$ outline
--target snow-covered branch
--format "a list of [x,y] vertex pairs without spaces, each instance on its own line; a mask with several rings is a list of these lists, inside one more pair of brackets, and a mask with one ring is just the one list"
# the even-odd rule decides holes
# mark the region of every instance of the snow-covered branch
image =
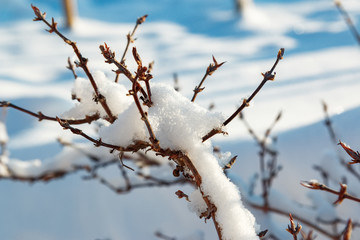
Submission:
[[[35,16],[34,21],[42,21],[50,28],[48,32],[57,34],[63,41],[72,47],[78,59],[75,65],[82,68],[88,79],[77,77],[72,63],[68,60],[68,66],[75,78],[72,94],[75,105],[60,116],[52,117],[30,111],[5,101],[1,102],[0,107],[17,109],[40,120],[57,121],[63,129],[81,137],[96,147],[89,153],[89,148],[79,151],[75,144],[68,144],[63,153],[58,155],[47,165],[38,160],[24,162],[8,158],[5,154],[1,156],[0,167],[0,176],[15,180],[34,181],[48,181],[79,170],[85,170],[88,174],[84,179],[95,179],[117,193],[129,192],[132,188],[168,185],[190,182],[197,188],[193,193],[187,194],[179,190],[176,195],[188,199],[190,208],[201,218],[213,220],[219,239],[255,240],[264,235],[257,224],[255,218],[242,202],[239,190],[223,171],[234,164],[236,157],[220,160],[218,154],[214,153],[211,141],[206,141],[219,132],[247,106],[269,80],[274,80],[275,76],[274,70],[284,54],[284,49],[280,48],[275,62],[270,70],[263,74],[263,79],[257,88],[229,118],[225,119],[221,113],[210,111],[198,105],[194,101],[206,77],[210,75],[222,65],[213,58],[214,63],[209,65],[201,83],[196,87],[192,101],[186,98],[169,86],[157,83],[149,84],[152,77],[150,68],[144,66],[135,47],[132,52],[138,69],[130,71],[125,63],[125,55],[138,25],[145,21],[146,15],[138,19],[135,28],[128,36],[128,42],[121,60],[116,60],[115,53],[106,44],[99,46],[106,63],[113,64],[117,67],[116,75],[122,74],[132,82],[130,91],[116,81],[111,81],[100,71],[90,71],[87,65],[88,60],[82,56],[75,42],[71,41],[60,32],[54,19],[50,23],[45,18],[46,14],[42,12],[36,7],[32,6]],[[116,164],[118,165],[122,178],[122,184],[118,185],[99,174],[99,169]],[[150,152],[162,158],[157,166],[145,165],[150,173],[144,172],[135,155]],[[88,134],[81,128],[85,122],[98,127],[96,134]],[[179,179],[170,180],[165,177],[158,177],[153,172],[155,168],[167,177],[173,175]],[[131,175],[139,180],[130,179],[127,168],[136,171]],[[129,163],[124,164],[126,157]]]

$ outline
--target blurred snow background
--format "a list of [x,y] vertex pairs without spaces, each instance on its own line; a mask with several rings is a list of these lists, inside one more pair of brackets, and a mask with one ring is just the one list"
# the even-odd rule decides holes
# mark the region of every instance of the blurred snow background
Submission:
[[[137,31],[135,45],[145,63],[155,61],[152,81],[173,84],[173,74],[178,73],[180,92],[191,99],[193,87],[198,84],[213,54],[219,62],[227,62],[205,82],[205,89],[195,101],[205,107],[215,103],[215,109],[229,116],[241,103],[241,99],[250,95],[261,79],[260,73],[270,69],[280,47],[285,47],[285,56],[276,69],[277,75],[274,83],[270,81],[245,111],[246,118],[260,135],[269,126],[279,111],[283,110],[283,117],[274,129],[279,139],[276,147],[280,153],[279,160],[283,168],[274,183],[275,188],[299,202],[311,203],[306,197],[310,190],[300,186],[299,181],[320,178],[319,173],[313,170],[313,165],[329,166],[338,149],[334,149],[324,125],[321,101],[325,101],[328,105],[338,136],[356,150],[359,145],[360,126],[357,120],[360,114],[358,93],[360,88],[360,49],[331,0],[257,1],[243,13],[242,17],[236,14],[233,1],[202,0],[198,1],[183,0],[179,1],[155,0],[119,1],[77,0],[78,18],[72,31],[64,30],[65,35],[77,43],[84,56],[89,58],[89,67],[93,70],[102,70],[111,77],[113,67],[105,63],[98,46],[105,42],[120,55],[126,45],[126,34],[133,28],[136,18],[149,13],[147,21]],[[156,239],[154,232],[159,230],[168,235],[184,238],[204,235],[204,239],[215,239],[216,234],[211,223],[205,224],[187,209],[186,202],[176,198],[174,191],[189,188],[181,186],[135,190],[129,194],[117,195],[95,181],[82,181],[80,173],[47,184],[37,183],[32,185],[4,180],[0,182],[1,199],[0,234],[4,239]],[[59,115],[71,106],[71,87],[74,79],[66,66],[67,57],[74,55],[71,48],[67,46],[57,37],[46,32],[44,24],[32,22],[33,13],[30,7],[31,3],[47,13],[48,18],[53,16],[61,25],[63,17],[61,1],[1,0],[0,5],[0,100],[8,100],[18,105],[53,116]],[[8,148],[11,157],[29,160],[38,158],[46,162],[62,149],[55,139],[66,134],[56,123],[41,122],[9,108],[6,120],[10,140]],[[217,136],[214,141],[224,151],[230,151],[235,155],[239,155],[238,160],[231,172],[247,181],[258,170],[258,149],[241,121],[236,120],[228,125],[229,136]],[[356,24],[360,19],[360,1],[344,0],[343,4]],[[347,216],[359,221],[359,206],[350,209]],[[340,170],[333,166],[328,168],[336,175]],[[133,67],[132,58],[128,56],[127,65]],[[359,193],[354,185],[349,184],[349,189]],[[285,220],[281,230],[287,226]],[[352,205],[345,200],[344,205]]]

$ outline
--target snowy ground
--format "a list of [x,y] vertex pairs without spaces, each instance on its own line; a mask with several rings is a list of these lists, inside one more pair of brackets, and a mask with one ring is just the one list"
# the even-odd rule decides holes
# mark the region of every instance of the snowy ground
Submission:
[[[271,123],[279,111],[283,111],[283,117],[274,129],[278,138],[279,160],[283,168],[274,185],[298,201],[306,201],[308,190],[299,185],[299,181],[320,178],[318,173],[311,168],[315,164],[327,164],[328,156],[332,156],[335,151],[323,123],[322,100],[328,104],[339,138],[355,148],[360,145],[359,135],[360,127],[357,120],[360,115],[358,93],[360,86],[360,49],[332,1],[255,1],[255,8],[249,8],[241,19],[235,15],[232,1],[195,1],[185,0],[174,3],[165,0],[149,1],[109,1],[105,2],[78,0],[78,17],[74,31],[64,31],[69,38],[76,41],[83,54],[90,59],[89,65],[92,70],[103,70],[112,78],[111,66],[105,64],[98,47],[105,42],[121,54],[125,45],[125,35],[132,29],[135,19],[145,13],[149,14],[147,22],[138,28],[136,46],[144,62],[155,61],[153,81],[173,84],[173,74],[177,72],[182,95],[190,98],[194,87],[200,80],[213,54],[219,62],[227,62],[205,82],[205,89],[198,97],[196,101],[205,108],[214,102],[216,111],[229,115],[241,104],[241,99],[250,95],[261,79],[260,73],[270,69],[280,47],[285,47],[285,57],[279,64],[275,81],[268,83],[245,112],[247,119],[260,135]],[[185,201],[179,200],[173,194],[179,187],[136,190],[126,195],[117,195],[98,183],[82,181],[80,173],[48,184],[39,183],[31,185],[7,181],[0,182],[1,200],[0,232],[4,239],[156,239],[153,233],[158,230],[180,238],[204,234],[206,239],[215,239],[215,232],[211,224],[205,224],[187,209]],[[71,73],[65,68],[67,57],[73,55],[72,50],[58,38],[47,33],[43,24],[31,21],[33,14],[28,0],[3,0],[0,9],[0,100],[8,100],[19,105],[54,116],[62,113],[71,106],[70,91],[73,81]],[[9,146],[10,157],[28,160],[36,158],[49,159],[60,150],[56,138],[65,134],[56,123],[39,122],[10,108],[6,120],[10,139]],[[258,170],[257,149],[241,122],[237,120],[228,125],[229,136],[217,136],[215,142],[224,150],[240,156],[233,171],[246,181]],[[33,4],[57,19],[61,19],[60,1],[34,1]],[[360,20],[360,2],[345,0],[344,5],[356,23]],[[359,210],[347,215],[359,221]],[[129,56],[128,67],[134,67]],[[337,168],[329,168],[336,173]]]

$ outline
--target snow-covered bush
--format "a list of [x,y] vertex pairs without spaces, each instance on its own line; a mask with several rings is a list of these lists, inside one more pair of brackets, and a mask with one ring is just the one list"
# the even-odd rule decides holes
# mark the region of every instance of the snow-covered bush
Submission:
[[[325,196],[310,194],[311,207],[297,204],[285,193],[271,188],[272,183],[279,174],[281,167],[277,161],[277,152],[274,147],[276,140],[268,141],[273,124],[266,133],[262,140],[251,131],[260,148],[260,174],[256,174],[248,183],[228,170],[237,158],[228,153],[222,153],[212,145],[211,138],[215,135],[226,131],[225,127],[242,112],[266,83],[275,77],[274,69],[284,53],[283,49],[279,50],[274,66],[264,74],[260,84],[254,91],[230,117],[226,118],[220,113],[211,111],[200,106],[195,101],[197,96],[203,89],[203,81],[223,65],[214,59],[206,70],[203,80],[194,90],[194,94],[191,100],[183,96],[168,85],[152,82],[152,64],[144,66],[137,49],[132,48],[132,56],[136,63],[136,70],[131,72],[125,63],[125,56],[137,27],[145,21],[146,16],[139,18],[133,31],[128,34],[127,46],[120,60],[117,60],[115,52],[106,44],[100,45],[100,51],[108,64],[116,67],[114,79],[110,79],[101,71],[93,71],[88,68],[88,60],[83,56],[76,43],[65,37],[58,29],[55,21],[48,22],[39,8],[33,7],[37,21],[42,21],[49,26],[49,32],[57,34],[64,42],[72,47],[77,58],[75,65],[83,70],[85,76],[81,77],[77,75],[73,61],[68,60],[68,68],[72,71],[75,78],[71,94],[75,103],[59,117],[49,117],[40,112],[35,113],[6,101],[0,103],[3,108],[14,108],[42,120],[57,121],[62,128],[84,139],[85,143],[73,143],[65,139],[58,139],[66,147],[49,162],[37,160],[23,161],[11,158],[5,147],[8,141],[5,124],[0,121],[0,143],[2,147],[0,159],[0,178],[30,182],[39,181],[50,181],[77,171],[87,172],[86,179],[95,179],[117,193],[129,192],[135,188],[155,186],[167,186],[180,183],[193,185],[196,189],[189,195],[180,190],[176,192],[177,197],[188,200],[189,208],[201,218],[213,220],[219,239],[258,239],[264,237],[268,239],[282,239],[290,237],[276,220],[277,215],[291,216],[288,230],[295,240],[300,231],[304,239],[314,239],[311,231],[301,231],[301,226],[295,224],[294,219],[325,236],[334,239],[350,236],[352,223],[339,218],[335,208]],[[100,170],[114,165],[119,167],[122,178],[114,180],[109,176],[99,174]],[[307,187],[324,190],[334,193],[334,191],[315,180],[302,183]],[[346,185],[342,184],[335,203],[351,197],[346,191]],[[318,222],[324,225],[336,224],[346,226],[333,232],[326,228],[322,228]],[[354,158],[355,164],[359,154],[342,143],[341,144]],[[261,184],[261,194],[255,192],[255,183],[259,179]],[[330,172],[333,167],[323,163],[322,172]],[[118,79],[122,77],[130,81],[130,89]],[[339,178],[330,173],[328,177]],[[281,118],[279,114],[274,124]],[[270,232],[260,231],[267,228]],[[160,238],[163,233],[157,233]]]
[[[0,164],[0,177],[28,181],[42,180],[47,181],[79,169],[87,169],[93,178],[97,178],[96,169],[114,160],[114,156],[118,156],[121,168],[135,169],[123,163],[125,154],[130,153],[143,152],[143,160],[138,163],[133,155],[126,156],[141,168],[147,166],[156,165],[158,171],[161,165],[168,165],[166,160],[156,160],[152,163],[148,162],[147,152],[152,152],[171,161],[173,170],[160,173],[165,176],[172,174],[178,178],[182,173],[182,178],[195,186],[195,191],[189,196],[181,191],[176,192],[179,197],[186,197],[192,210],[201,218],[212,219],[214,223],[219,239],[258,239],[260,231],[253,215],[244,207],[238,187],[231,182],[224,172],[235,160],[228,154],[220,159],[218,155],[213,153],[213,147],[209,139],[216,134],[225,133],[224,129],[251,101],[267,81],[274,79],[273,71],[285,52],[282,48],[278,53],[276,61],[271,70],[263,74],[263,81],[249,98],[243,100],[243,104],[227,119],[220,113],[211,112],[195,103],[196,96],[203,90],[202,85],[206,77],[211,75],[224,63],[218,63],[213,56],[214,63],[210,64],[201,83],[195,88],[193,97],[190,101],[168,85],[151,83],[151,66],[144,66],[136,48],[131,51],[137,66],[136,72],[131,72],[125,64],[125,55],[137,26],[145,21],[146,15],[138,19],[133,32],[128,34],[128,44],[121,60],[117,61],[115,53],[106,44],[99,46],[106,63],[113,64],[117,67],[115,81],[107,78],[103,72],[91,72],[87,65],[87,60],[81,53],[75,42],[71,41],[60,32],[54,19],[49,23],[45,18],[45,14],[36,7],[32,6],[36,16],[34,21],[42,21],[49,27],[48,32],[57,34],[64,42],[72,47],[77,57],[75,65],[83,70],[87,79],[78,77],[70,59],[68,68],[74,73],[75,81],[71,96],[77,103],[60,117],[48,117],[40,112],[36,114],[5,101],[1,102],[1,107],[11,107],[35,116],[40,120],[46,119],[56,121],[65,129],[94,143],[96,147],[109,149],[112,153],[105,157],[103,151],[96,152],[92,158],[95,163],[90,166],[78,160],[78,154],[74,155],[65,151],[58,156],[58,160],[45,165],[39,160],[25,162],[8,158],[6,153],[2,154]],[[98,126],[96,138],[88,135],[74,125],[91,124]],[[124,75],[131,83],[131,89],[127,91],[118,81],[119,75]],[[138,174],[146,180],[156,174],[143,172]],[[5,144],[8,139],[2,127],[1,140]],[[124,177],[128,190],[134,182]],[[102,179],[102,183],[111,184]]]

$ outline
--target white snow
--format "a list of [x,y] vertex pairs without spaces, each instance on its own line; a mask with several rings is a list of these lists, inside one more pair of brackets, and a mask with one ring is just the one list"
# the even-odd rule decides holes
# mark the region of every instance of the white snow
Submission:
[[[188,155],[203,177],[202,190],[218,207],[216,214],[226,238],[233,239],[235,234],[245,239],[256,239],[257,223],[283,239],[288,219],[249,208],[252,213],[244,208],[249,202],[261,204],[258,181],[253,196],[248,196],[254,173],[258,172],[258,150],[240,121],[235,120],[227,126],[228,137],[216,136],[214,140],[226,157],[214,155],[211,140],[202,144],[200,140],[210,129],[221,126],[222,121],[240,105],[241,99],[249,96],[262,79],[260,73],[269,70],[280,47],[285,47],[285,56],[276,69],[277,74],[274,82],[269,82],[244,112],[255,131],[261,135],[281,109],[284,115],[274,129],[279,138],[275,147],[280,153],[278,161],[283,167],[275,181],[268,200],[271,204],[310,220],[322,219],[328,221],[340,216],[359,221],[359,208],[345,200],[336,210],[332,205],[336,197],[300,186],[299,181],[320,177],[312,166],[319,165],[329,173],[332,188],[338,189],[337,181],[346,175],[349,192],[359,194],[357,181],[340,165],[323,123],[322,100],[327,101],[337,136],[355,148],[360,145],[359,104],[360,52],[342,17],[337,11],[332,1],[257,1],[248,7],[241,18],[236,17],[229,2],[180,1],[175,4],[159,0],[153,4],[146,1],[97,3],[93,1],[78,1],[79,15],[74,30],[63,32],[77,43],[84,56],[89,59],[89,66],[99,86],[101,94],[105,95],[117,119],[113,124],[86,125],[80,128],[88,134],[114,144],[127,145],[136,140],[148,140],[149,136],[131,96],[126,96],[131,83],[122,77],[119,84],[113,83],[113,66],[105,63],[97,46],[106,42],[120,57],[125,45],[126,35],[133,27],[133,20],[142,14],[149,13],[149,20],[138,28],[135,44],[145,64],[155,59],[152,84],[154,105],[150,108],[144,107],[161,147],[182,150]],[[216,239],[212,223],[204,224],[186,211],[186,205],[172,193],[180,188],[189,193],[191,209],[199,215],[207,209],[198,191],[186,186],[135,190],[128,195],[116,195],[98,183],[82,181],[80,173],[46,185],[36,184],[31,186],[5,181],[0,182],[5,219],[0,217],[0,223],[6,227],[2,233],[6,239],[80,239],[110,238],[115,239],[152,239],[153,233],[161,226],[165,233],[180,239]],[[69,108],[63,117],[78,118],[98,112],[104,117],[105,113],[100,105],[93,102],[93,90],[85,75],[77,68],[78,78],[75,83],[70,72],[65,68],[67,57],[75,54],[61,39],[46,32],[42,23],[32,22],[33,12],[18,1],[5,1],[6,7],[0,9],[0,100],[10,100],[21,106],[27,103],[30,110],[59,115]],[[21,121],[23,114],[8,108],[7,124],[10,140],[0,121],[0,142],[7,142],[8,152],[0,157],[0,177],[10,176],[7,167],[20,176],[35,176],[50,170],[72,170],[76,164],[93,164],[80,151],[54,150],[56,138],[63,135],[61,127],[56,123],[39,122],[35,119]],[[189,100],[211,59],[211,55],[226,63],[205,82],[205,89],[192,104]],[[165,158],[160,168],[142,168],[142,173],[172,179],[171,168]],[[344,0],[343,3],[359,30],[360,2],[355,0]],[[87,144],[80,149],[95,155],[104,162],[118,156],[109,154],[107,149],[99,149]],[[40,9],[59,20],[59,8],[54,2],[38,1]],[[222,173],[221,164],[232,155],[240,155],[229,173],[236,186]],[[180,94],[171,89],[174,71],[179,74]],[[115,176],[101,175],[120,185],[124,182],[117,172]],[[73,92],[83,100],[79,103],[69,101],[73,84]],[[126,63],[133,72],[135,65],[129,53]],[[141,184],[141,178],[129,174],[132,181]],[[206,110],[210,103],[215,103],[215,113]],[[70,134],[69,139],[76,141],[81,139]],[[17,221],[32,217],[32,222]],[[200,229],[204,234],[192,234]],[[320,234],[317,239],[327,239]]]
[[[179,150],[188,155],[198,171],[202,179],[201,190],[205,196],[208,196],[210,200],[216,207],[216,218],[221,228],[222,234],[224,239],[258,239],[255,229],[255,218],[242,204],[239,191],[235,185],[226,177],[221,166],[212,152],[212,148],[209,142],[202,144],[202,137],[214,128],[221,128],[224,119],[222,115],[218,113],[212,113],[192,102],[173,89],[175,88],[162,84],[153,84],[151,89],[153,105],[148,110],[148,117],[156,137],[160,142],[160,146],[164,149]],[[120,146],[126,146],[132,143],[131,140],[146,140],[145,135],[145,124],[139,124],[140,114],[134,114],[134,106],[128,111],[133,114],[124,113],[125,117],[120,114],[117,121],[109,127],[104,126],[102,132],[103,139]],[[204,209],[201,204],[200,209],[194,210],[198,213]]]
[[111,125],[107,127],[102,127],[99,134],[103,141],[113,144],[116,144],[120,146],[128,146],[136,140],[147,140],[146,134],[146,130],[144,124],[144,123],[141,119],[139,112],[135,104],[134,103],[127,108],[123,113],[119,115],[116,121]]
[[8,136],[5,123],[1,121],[0,122],[0,144],[5,144],[7,143],[9,138],[8,137]]
[[[93,87],[88,79],[78,77],[75,81],[74,86],[72,90],[72,94],[78,99],[80,99],[79,103],[74,107],[68,111],[63,114],[64,117],[71,118],[83,118],[87,115],[92,115],[98,112],[102,117],[106,117],[107,115],[101,104],[98,102],[94,101],[95,96]],[[92,74],[97,85],[99,93],[105,97],[108,105],[112,112],[115,116],[124,111],[130,104],[132,99],[126,95],[128,92],[124,86],[117,84],[112,80],[107,79],[104,73],[100,71],[97,71]]]

